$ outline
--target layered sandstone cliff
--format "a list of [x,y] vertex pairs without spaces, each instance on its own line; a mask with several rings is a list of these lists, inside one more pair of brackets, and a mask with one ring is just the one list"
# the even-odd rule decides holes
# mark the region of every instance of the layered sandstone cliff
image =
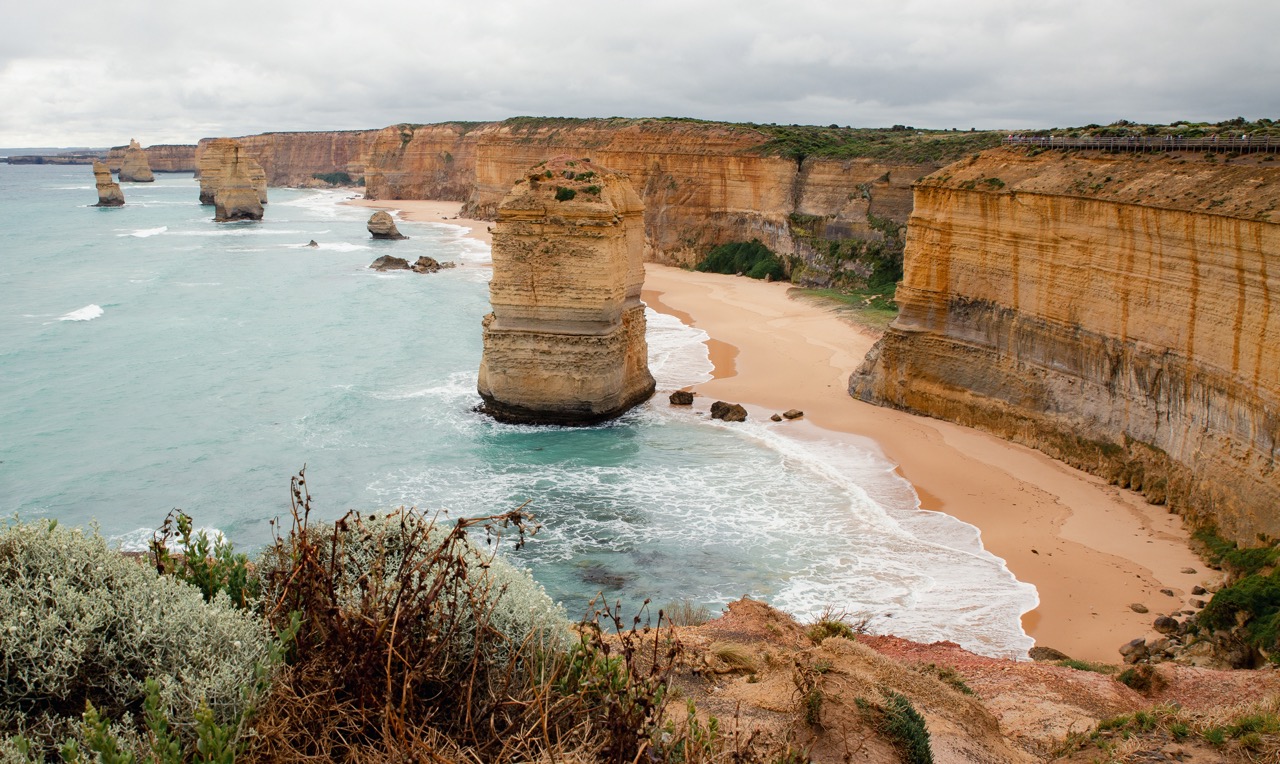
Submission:
[[[143,149],[149,167],[153,173],[195,172],[196,168],[195,151],[196,147],[193,143],[184,145],[151,145]],[[127,147],[112,147],[108,153],[106,162],[112,172],[120,172]]]
[[489,286],[493,312],[484,318],[484,348],[477,386],[486,412],[503,421],[549,424],[590,424],[617,416],[653,395],[655,384],[647,366],[644,307],[639,298],[643,282],[643,205],[626,177],[589,161],[558,158],[529,169],[499,206],[493,244],[493,276]]
[[1199,522],[1212,522],[1237,541],[1256,543],[1257,534],[1280,538],[1280,474],[1275,470],[1280,426],[1280,288],[1280,168],[1255,160],[1226,163],[1200,155],[1175,156],[1040,154],[1001,149],[944,169],[917,184],[908,235],[904,280],[898,290],[899,316],[849,384],[856,397],[970,425],[1028,444],[1069,463],[1138,490]]
[[[247,154],[261,166],[268,186],[304,187],[329,185],[327,181],[318,176],[346,176],[353,183],[363,178],[365,157],[374,139],[381,131],[373,130],[292,133],[268,133],[236,138]],[[203,139],[196,150],[201,151],[209,139]]]
[[129,144],[123,151],[118,177],[121,182],[154,182],[155,178],[148,161],[147,154],[136,140],[131,140]]
[[99,199],[96,207],[116,207],[124,205],[125,201],[123,193],[119,185],[114,181],[107,165],[95,160],[92,165]]
[[236,184],[246,182],[256,190],[259,204],[267,204],[266,175],[262,167],[236,138],[203,139],[198,145],[196,155],[200,188],[200,203],[208,205],[215,204],[217,192],[229,183],[232,175],[237,173]]
[[882,240],[885,235],[876,217],[904,225],[911,208],[910,184],[941,166],[937,163],[860,159],[790,158],[763,154],[769,135],[747,126],[667,120],[514,120],[498,123],[456,123],[422,126],[401,125],[381,130],[368,155],[365,170],[367,198],[426,198],[466,200],[465,215],[493,219],[505,194],[530,165],[558,155],[584,156],[629,175],[645,204],[646,258],[654,261],[686,265],[698,262],[712,247],[729,242],[759,239],[779,254],[795,256],[812,270],[812,281],[827,280],[846,263],[827,260],[830,240]]

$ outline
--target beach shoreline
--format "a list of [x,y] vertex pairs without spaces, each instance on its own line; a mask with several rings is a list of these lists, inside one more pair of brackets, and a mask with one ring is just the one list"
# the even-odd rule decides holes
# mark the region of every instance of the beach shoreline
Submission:
[[[755,404],[772,410],[801,409],[809,422],[826,431],[871,440],[915,489],[922,509],[942,512],[979,528],[984,548],[1003,560],[1015,578],[1036,586],[1040,604],[1022,616],[1023,629],[1041,646],[1053,647],[1076,659],[1119,663],[1118,647],[1137,636],[1152,636],[1151,623],[1157,615],[1184,609],[1193,585],[1218,578],[1190,550],[1179,517],[1146,502],[1139,494],[1118,488],[1033,450],[966,427],[860,402],[848,395],[847,381],[877,337],[847,321],[832,307],[789,296],[790,285],[646,264],[645,300],[655,309],[681,317],[733,350],[733,366],[692,390],[709,398]],[[1148,613],[1136,612],[1130,604],[1144,605]]]
[[[1036,451],[969,428],[864,403],[849,396],[846,383],[876,339],[875,334],[853,325],[824,303],[790,297],[790,285],[717,274],[707,274],[647,263],[643,300],[653,308],[707,332],[714,378],[691,388],[696,394],[782,412],[793,407],[805,411],[805,420],[834,437],[873,443],[915,489],[922,509],[942,512],[979,528],[985,549],[1003,560],[1013,576],[1036,587],[1040,604],[1022,616],[1022,628],[1041,646],[1052,647],[1080,660],[1119,663],[1118,648],[1134,637],[1151,636],[1154,617],[1187,608],[1191,587],[1218,579],[1191,551],[1179,518],[1127,491],[1056,461]],[[397,211],[404,220],[460,225],[474,238],[491,244],[490,222],[459,218],[460,202],[353,199],[352,205]],[[1135,612],[1131,604],[1143,605],[1148,613]]]
[[467,230],[466,237],[492,245],[491,227],[492,221],[475,220],[460,217],[462,202],[448,201],[416,200],[372,200],[360,198],[348,200],[345,204],[373,209],[397,212],[401,219],[414,222],[438,223],[457,226]]

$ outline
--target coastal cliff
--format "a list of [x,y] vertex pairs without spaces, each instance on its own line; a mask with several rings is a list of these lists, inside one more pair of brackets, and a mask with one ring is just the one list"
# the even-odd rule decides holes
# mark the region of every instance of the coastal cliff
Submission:
[[669,264],[696,265],[717,245],[759,239],[785,260],[795,281],[820,284],[865,280],[877,266],[881,246],[901,254],[900,232],[911,210],[911,184],[955,158],[992,144],[992,135],[954,133],[744,125],[668,119],[570,119],[516,118],[494,123],[456,122],[427,125],[399,124],[378,130],[305,133],[271,133],[237,138],[247,153],[263,167],[269,185],[304,186],[364,183],[367,199],[426,199],[463,201],[466,216],[493,220],[506,193],[529,166],[562,154],[588,158],[629,175],[645,206],[645,259]]
[[667,264],[693,265],[719,244],[759,239],[778,254],[793,256],[811,272],[811,280],[827,281],[842,264],[825,262],[829,240],[878,240],[884,237],[872,222],[875,214],[903,226],[911,209],[910,184],[941,166],[942,162],[790,156],[769,152],[770,134],[750,126],[675,120],[593,120],[513,119],[500,123],[399,126],[382,131],[367,160],[366,183],[368,198],[433,198],[465,201],[464,215],[492,220],[503,197],[528,166],[558,155],[584,156],[629,175],[645,206],[646,259]]
[[1280,169],[1255,157],[1225,161],[1203,154],[1112,155],[997,149],[952,165],[918,182],[906,243],[904,277],[896,295],[901,313],[850,381],[850,393],[862,399],[973,426],[1028,445],[1169,505],[1197,524],[1212,523],[1238,542],[1280,537],[1280,473],[1275,472],[1280,424],[1280,213]]
[[485,412],[504,422],[573,425],[597,423],[617,416],[651,397],[656,384],[647,366],[646,320],[640,294],[644,279],[642,255],[642,203],[625,176],[583,159],[556,158],[528,169],[499,206],[494,242],[490,300],[494,311],[483,319],[484,349],[477,382]]
[[[195,156],[196,146],[192,144],[176,144],[174,145],[153,145],[142,148],[147,163],[152,173],[161,172],[169,173],[186,172],[194,172],[197,168]],[[112,172],[119,173],[123,164],[127,146],[111,147],[106,159],[106,163]]]

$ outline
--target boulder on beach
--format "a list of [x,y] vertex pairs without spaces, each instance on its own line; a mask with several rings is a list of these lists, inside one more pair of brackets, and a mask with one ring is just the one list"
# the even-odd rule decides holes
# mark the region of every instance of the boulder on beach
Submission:
[[686,406],[692,405],[694,396],[691,391],[678,390],[670,394],[669,399],[671,405]]
[[409,238],[399,232],[391,215],[384,211],[377,211],[368,219],[367,229],[374,239],[395,240],[401,240]]
[[718,419],[728,422],[741,422],[747,420],[747,413],[744,407],[739,404],[717,401],[711,405],[711,418]]
[[99,161],[93,161],[93,169],[99,200],[94,206],[101,207],[116,207],[124,205],[125,201],[123,193],[119,185],[113,181],[107,165]]

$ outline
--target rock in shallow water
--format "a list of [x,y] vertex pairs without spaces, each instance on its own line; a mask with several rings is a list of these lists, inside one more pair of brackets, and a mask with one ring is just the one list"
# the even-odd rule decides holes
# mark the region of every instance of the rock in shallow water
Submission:
[[741,422],[747,420],[747,413],[744,407],[739,404],[720,401],[716,401],[711,408],[711,418],[718,419],[728,422]]
[[376,211],[369,219],[367,223],[367,229],[374,239],[389,240],[403,240],[409,238],[399,232],[391,215],[384,211]]

